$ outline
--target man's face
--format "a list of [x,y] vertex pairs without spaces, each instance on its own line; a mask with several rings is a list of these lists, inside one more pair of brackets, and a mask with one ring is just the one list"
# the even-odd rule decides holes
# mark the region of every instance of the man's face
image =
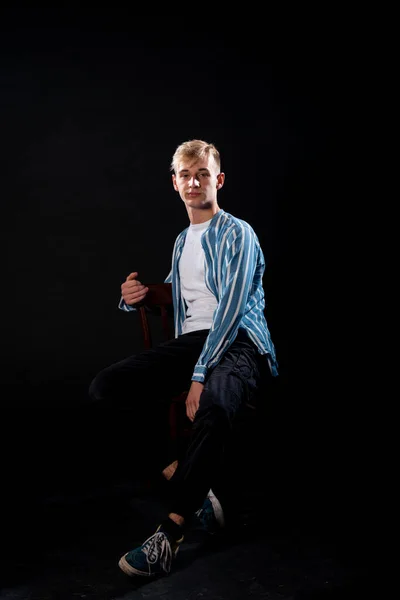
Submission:
[[184,160],[177,165],[177,172],[172,177],[174,189],[179,192],[181,199],[185,202],[186,206],[195,209],[207,209],[216,203],[218,189],[222,187],[224,179],[224,174],[220,173],[212,155],[205,159],[196,161]]

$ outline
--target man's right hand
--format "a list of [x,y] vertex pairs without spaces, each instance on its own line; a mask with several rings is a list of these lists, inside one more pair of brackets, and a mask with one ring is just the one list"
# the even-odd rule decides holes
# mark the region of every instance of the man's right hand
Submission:
[[123,299],[127,305],[134,305],[144,300],[149,288],[148,288],[141,284],[141,282],[137,280],[138,272],[134,272],[129,274],[125,282],[121,286],[121,291]]

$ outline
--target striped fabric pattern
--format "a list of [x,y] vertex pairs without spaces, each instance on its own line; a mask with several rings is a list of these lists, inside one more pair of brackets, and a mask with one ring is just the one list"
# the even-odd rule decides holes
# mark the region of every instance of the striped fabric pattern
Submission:
[[[247,223],[220,209],[212,219],[201,240],[206,260],[205,269],[206,285],[218,300],[218,306],[214,313],[212,325],[192,377],[192,381],[204,382],[208,371],[217,365],[223,355],[235,339],[239,328],[245,329],[260,353],[268,355],[269,365],[273,376],[278,376],[278,366],[275,350],[267,324],[264,312],[265,306],[265,299],[262,279],[265,268],[265,260],[257,237],[252,227]],[[171,283],[174,308],[175,330],[176,337],[181,334],[186,312],[186,306],[180,290],[179,263],[188,229],[188,227],[177,236],[174,246],[172,260],[172,268],[164,283]]]

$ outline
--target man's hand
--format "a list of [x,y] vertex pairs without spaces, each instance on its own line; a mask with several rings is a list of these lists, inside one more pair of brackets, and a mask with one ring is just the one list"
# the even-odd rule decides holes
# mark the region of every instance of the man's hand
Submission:
[[121,286],[121,290],[122,296],[124,300],[127,305],[134,305],[142,301],[145,297],[148,291],[148,288],[141,284],[141,282],[137,280],[138,272],[134,272],[129,274],[125,282]]
[[192,383],[185,402],[186,406],[186,413],[188,418],[193,421],[199,406],[200,398],[202,392],[204,387],[203,383],[193,381]]

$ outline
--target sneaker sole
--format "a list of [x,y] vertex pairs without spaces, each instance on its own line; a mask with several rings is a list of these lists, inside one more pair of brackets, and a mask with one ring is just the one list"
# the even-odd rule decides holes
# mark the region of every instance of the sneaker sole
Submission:
[[126,557],[128,553],[121,557],[121,558],[118,563],[119,568],[127,575],[131,577],[139,576],[143,576],[148,577],[154,576],[154,574],[147,572],[140,571],[131,566],[127,561],[125,557]]
[[[131,577],[139,576],[152,577],[156,577],[160,573],[154,573],[141,571],[133,567],[127,562],[126,557],[128,553],[121,557],[118,563],[119,568],[127,575]],[[175,559],[179,550],[179,545],[174,552],[174,557]],[[182,542],[184,538],[183,537],[179,543],[183,543]],[[165,572],[166,575],[169,574]]]

